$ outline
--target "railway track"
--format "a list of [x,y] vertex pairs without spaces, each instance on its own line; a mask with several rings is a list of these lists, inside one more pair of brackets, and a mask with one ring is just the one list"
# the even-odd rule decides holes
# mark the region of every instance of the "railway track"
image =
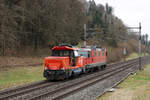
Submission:
[[0,93],[0,100],[5,100],[11,98],[12,98],[23,95],[29,93],[33,91],[40,90],[38,89],[43,88],[54,85],[55,84],[57,84],[55,82],[51,83],[47,81],[41,81],[41,82],[33,84],[27,86],[23,86],[19,88],[17,88],[13,90],[14,89],[10,90]]
[[0,91],[0,97],[6,94],[8,94],[21,90],[25,88],[31,88],[32,86],[36,86],[49,82],[47,80],[43,80],[41,81],[32,83],[25,85],[12,88],[7,89]]
[[103,80],[121,71],[124,71],[126,67],[124,66],[133,67],[131,66],[135,65],[136,62],[131,63],[133,64],[129,63],[128,64],[117,67],[118,70],[115,69],[117,68],[110,69],[101,73],[92,74],[94,75],[87,77],[89,78],[84,78],[84,80],[78,82],[78,81],[72,83],[68,85],[58,88],[57,89],[53,91],[49,91],[39,95],[35,96],[28,100],[33,100],[42,99],[46,97],[50,97],[47,99],[54,100],[58,100],[67,96],[70,95],[70,94],[80,90],[89,86],[93,84]]
[[[113,64],[108,65],[108,66],[106,69],[106,70],[99,71],[95,73],[90,73],[86,75],[81,75],[83,76],[74,79],[62,81],[60,82],[53,82],[43,81],[27,85],[18,87],[11,89],[4,90],[0,92],[0,100],[10,100],[8,99],[15,100],[21,100],[19,99],[26,100],[32,100],[43,99],[41,100],[48,98],[48,100],[52,99],[56,100],[57,99],[63,98],[75,92],[80,91],[80,89],[83,89],[87,87],[103,80],[107,78],[116,74],[116,73],[120,73],[126,70],[126,69],[133,68],[137,68],[138,60],[139,59],[135,59],[125,62],[121,62]],[[142,59],[142,64],[145,64],[147,59],[147,57],[143,58]]]

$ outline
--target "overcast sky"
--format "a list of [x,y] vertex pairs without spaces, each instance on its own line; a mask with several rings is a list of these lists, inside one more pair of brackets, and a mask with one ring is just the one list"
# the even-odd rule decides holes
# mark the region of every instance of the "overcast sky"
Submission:
[[150,27],[150,12],[149,14],[150,10],[150,0],[95,0],[95,1],[98,5],[99,3],[102,4],[106,5],[105,4],[107,3],[114,8],[114,14],[118,17],[123,20],[124,24],[125,24],[130,27],[134,27],[139,25],[139,22],[141,22],[142,26],[142,34],[146,34],[146,32],[149,36],[149,40],[150,38],[150,31],[149,33]]

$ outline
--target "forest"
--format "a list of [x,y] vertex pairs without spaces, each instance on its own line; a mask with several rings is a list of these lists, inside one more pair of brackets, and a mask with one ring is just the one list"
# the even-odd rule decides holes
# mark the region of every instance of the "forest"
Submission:
[[[122,20],[117,17],[113,14],[113,8],[107,4],[106,5],[98,4],[97,6],[94,0],[88,2],[85,0],[0,0],[0,52],[0,56],[17,55],[27,49],[32,53],[37,51],[42,48],[50,48],[60,43],[66,43],[74,45],[79,45],[83,43],[84,39],[84,30],[83,25],[86,24],[87,26],[87,35],[86,40],[88,44],[93,45],[106,45],[111,46],[117,48],[119,42],[123,42],[132,39],[138,40],[138,35],[133,32],[128,30],[126,25],[122,21]],[[146,45],[150,45],[150,42],[148,42],[148,34],[142,36],[142,43]]]

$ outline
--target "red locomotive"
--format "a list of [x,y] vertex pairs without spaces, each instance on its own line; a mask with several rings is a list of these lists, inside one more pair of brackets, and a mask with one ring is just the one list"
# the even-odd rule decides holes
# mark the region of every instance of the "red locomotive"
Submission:
[[85,73],[91,71],[95,69],[99,69],[100,68],[102,69],[106,67],[107,58],[107,54],[106,49],[104,49],[96,47],[90,47],[76,48],[70,45],[66,45],[62,44],[63,45],[56,46],[52,48],[52,55],[50,57],[46,57],[44,61],[44,74],[43,72],[44,77],[48,79],[49,80],[55,80],[69,78],[71,76],[78,75],[82,73]]

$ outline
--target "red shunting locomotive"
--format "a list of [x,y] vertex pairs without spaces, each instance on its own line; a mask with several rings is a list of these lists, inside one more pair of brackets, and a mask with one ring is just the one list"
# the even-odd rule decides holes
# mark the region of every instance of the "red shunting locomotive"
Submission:
[[104,69],[106,67],[107,61],[107,53],[106,49],[102,48],[99,48],[95,46],[91,46],[79,48],[76,48],[70,45],[66,45],[62,44],[63,45],[59,45],[52,48],[52,55],[50,57],[46,57],[44,60],[44,74],[43,72],[44,77],[48,79],[49,80],[56,80],[68,78],[75,75],[80,75],[78,74],[89,72],[93,70],[94,69],[100,69],[98,68]]

